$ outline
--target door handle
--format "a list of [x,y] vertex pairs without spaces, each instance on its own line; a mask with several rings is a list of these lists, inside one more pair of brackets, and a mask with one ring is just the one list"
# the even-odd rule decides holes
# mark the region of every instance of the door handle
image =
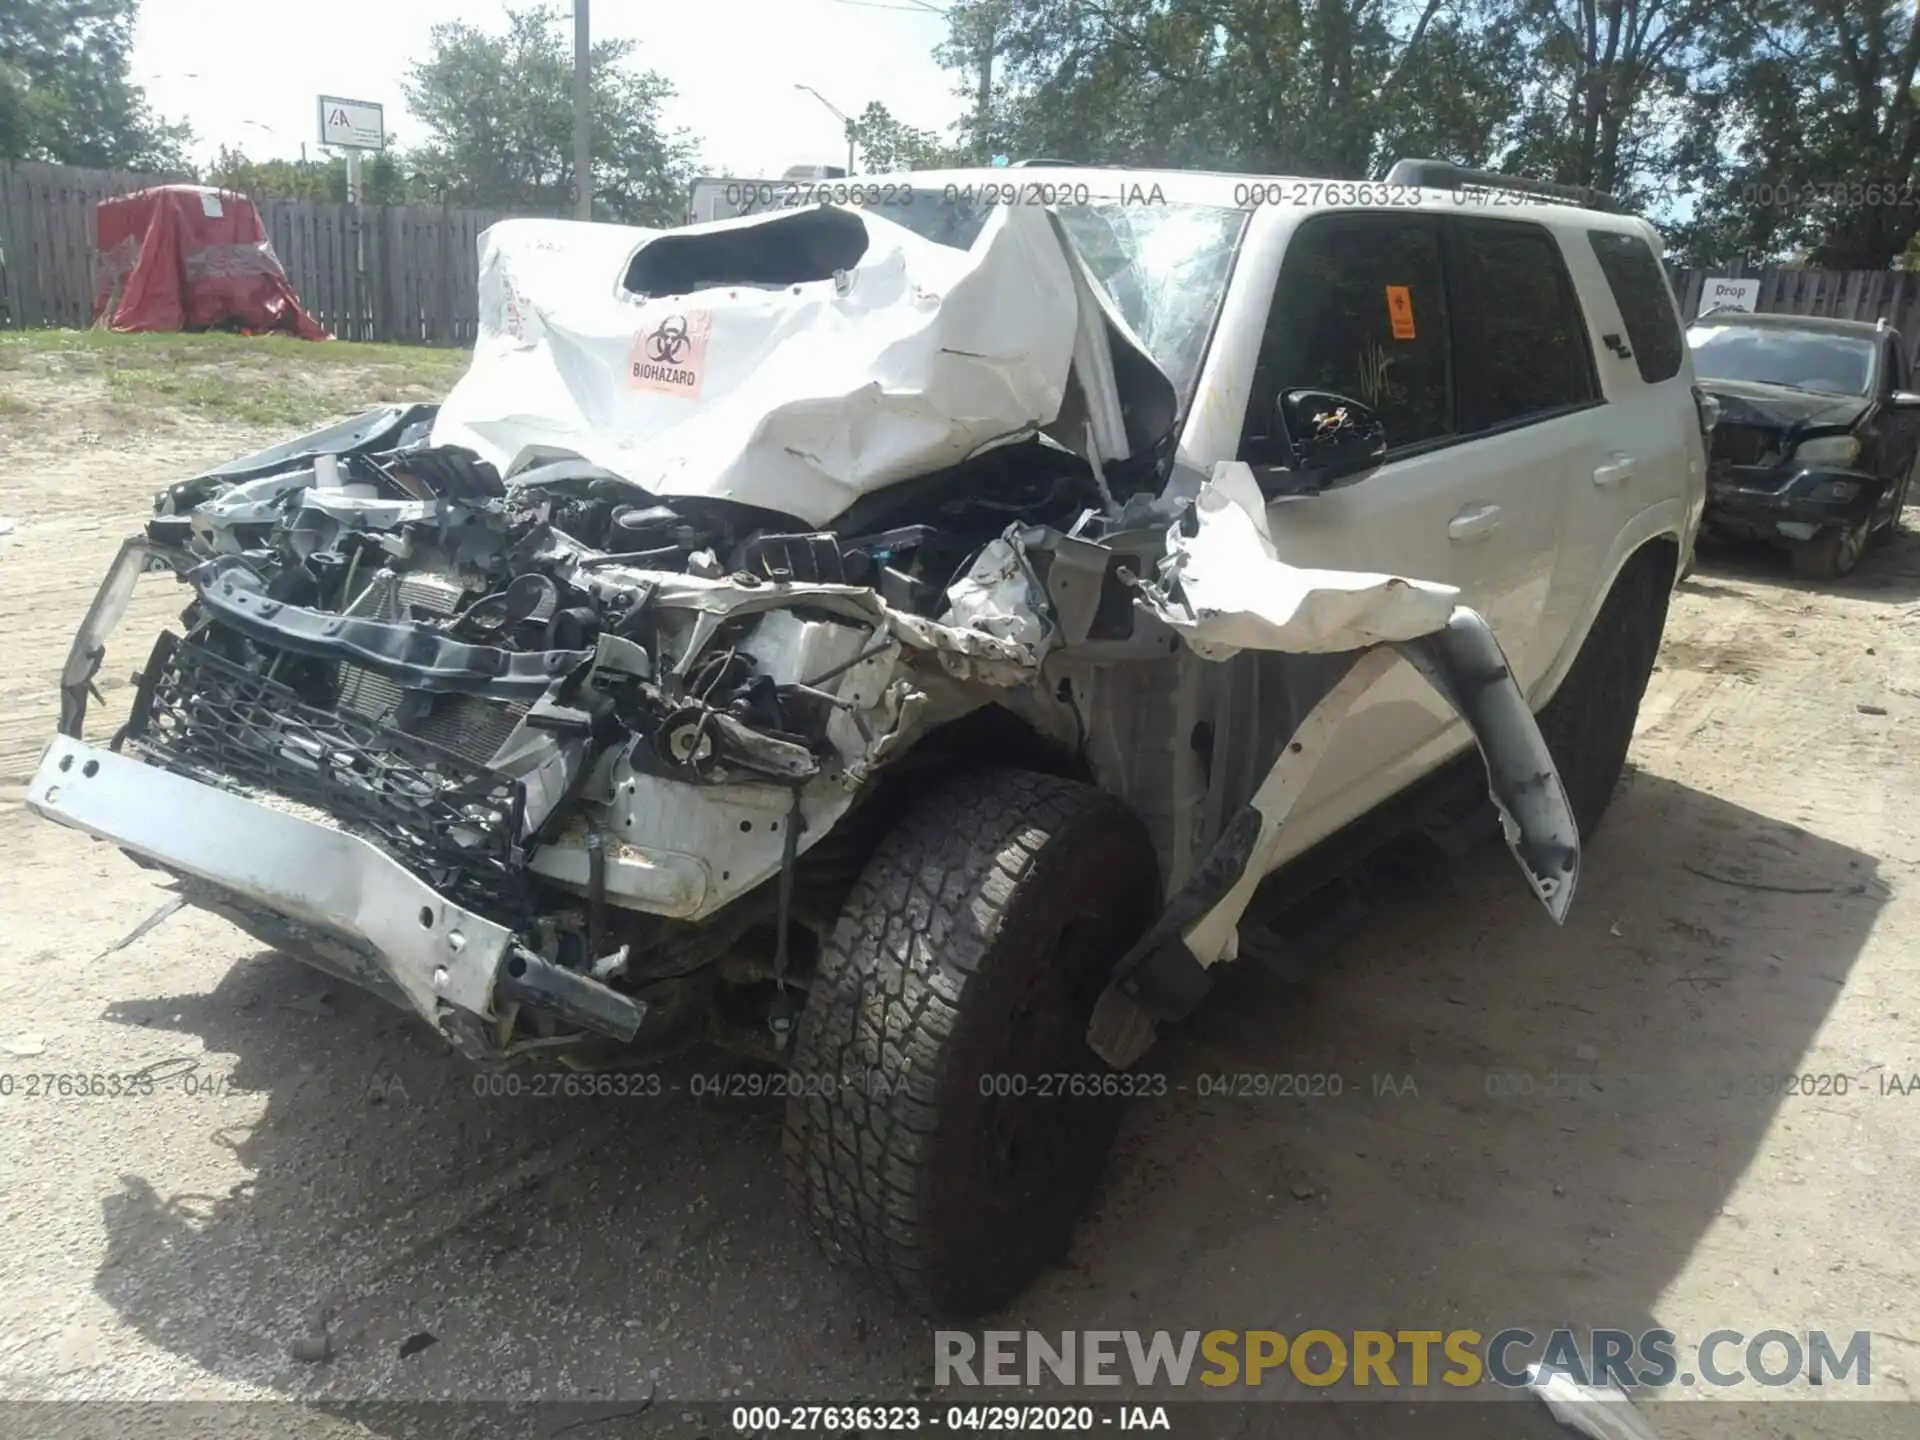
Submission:
[[1634,457],[1616,453],[1606,463],[1596,467],[1592,474],[1593,483],[1598,487],[1605,488],[1630,480],[1634,472]]
[[1484,504],[1463,509],[1448,522],[1447,532],[1450,540],[1463,543],[1484,539],[1499,527],[1502,511],[1498,505]]

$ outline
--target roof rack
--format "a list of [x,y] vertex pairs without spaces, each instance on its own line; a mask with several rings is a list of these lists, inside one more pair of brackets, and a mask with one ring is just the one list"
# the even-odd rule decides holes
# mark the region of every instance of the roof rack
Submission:
[[1567,185],[1463,167],[1436,159],[1406,158],[1396,161],[1385,178],[1387,184],[1412,187],[1417,186],[1448,190],[1475,188],[1506,191],[1537,196],[1587,208],[1623,213],[1626,207],[1612,194],[1589,187]]

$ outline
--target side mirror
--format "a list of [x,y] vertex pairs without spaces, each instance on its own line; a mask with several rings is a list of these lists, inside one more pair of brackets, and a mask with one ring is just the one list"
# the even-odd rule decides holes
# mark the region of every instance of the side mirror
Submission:
[[1289,468],[1301,477],[1304,489],[1324,489],[1335,480],[1374,469],[1384,460],[1388,444],[1385,427],[1369,407],[1343,395],[1319,390],[1294,389],[1281,392],[1276,405],[1276,434],[1283,438]]
[[1920,393],[1904,390],[1897,390],[1892,394],[1890,402],[1891,408],[1898,410],[1913,410],[1920,409]]

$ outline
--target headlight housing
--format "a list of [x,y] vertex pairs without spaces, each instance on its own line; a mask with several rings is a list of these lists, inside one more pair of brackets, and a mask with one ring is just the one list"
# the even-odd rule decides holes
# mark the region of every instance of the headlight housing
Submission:
[[1816,438],[1801,443],[1794,451],[1795,463],[1805,466],[1849,466],[1856,459],[1860,449],[1860,442],[1856,437],[1843,435]]

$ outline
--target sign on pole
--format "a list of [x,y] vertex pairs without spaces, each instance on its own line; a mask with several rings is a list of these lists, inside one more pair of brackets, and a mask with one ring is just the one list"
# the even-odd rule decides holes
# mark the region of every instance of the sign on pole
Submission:
[[361,199],[360,152],[383,150],[385,138],[382,107],[378,104],[321,94],[317,106],[320,145],[346,150],[347,197],[351,210],[355,262],[349,280],[349,314],[345,326],[336,325],[336,332],[344,339],[365,339],[369,334],[368,316],[363,313],[363,298],[367,292],[364,236],[359,215]]
[[1738,278],[1708,277],[1703,284],[1699,313],[1704,314],[1717,308],[1736,310],[1751,313],[1756,310],[1760,282],[1759,278]]
[[319,141],[320,145],[351,150],[380,150],[384,148],[383,110],[379,104],[323,95],[318,97]]

